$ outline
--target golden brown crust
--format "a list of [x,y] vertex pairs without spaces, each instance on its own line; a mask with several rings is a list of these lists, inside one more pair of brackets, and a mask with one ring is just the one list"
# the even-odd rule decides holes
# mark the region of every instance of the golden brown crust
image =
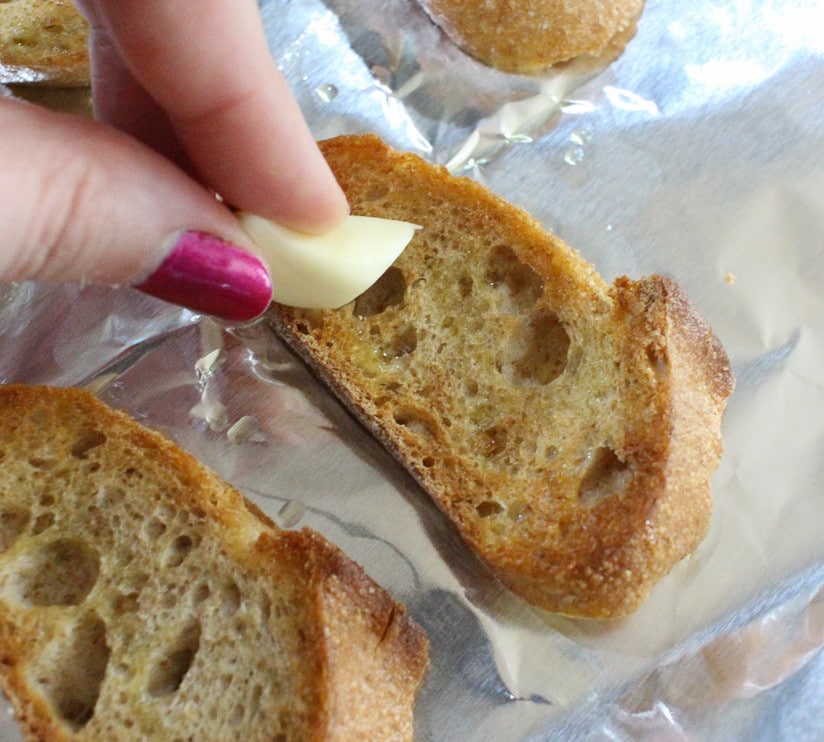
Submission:
[[342,137],[320,145],[356,213],[408,220],[423,226],[409,247],[376,286],[346,308],[325,313],[272,306],[269,321],[359,418],[410,471],[455,524],[465,540],[513,590],[540,607],[572,615],[610,617],[634,611],[658,579],[699,543],[711,517],[709,478],[720,457],[720,417],[733,381],[724,349],[673,282],[659,277],[618,280],[611,290],[581,257],[522,212],[468,179],[458,179],[412,155],[396,153],[374,137]]
[[433,19],[459,47],[486,64],[510,72],[536,72],[552,65],[584,55],[597,56],[607,52],[614,56],[635,33],[636,22],[642,11],[645,0],[488,0],[480,3],[473,0],[421,0],[422,5]]
[[90,81],[89,57],[87,49],[88,29],[86,22],[70,0],[8,0],[0,3],[0,83],[33,83],[57,86],[88,86]]
[[[0,636],[0,679],[30,740],[112,739],[221,736],[227,728],[246,739],[309,739],[412,738],[412,704],[427,665],[427,638],[398,604],[342,552],[311,531],[282,532],[241,495],[168,440],[79,390],[0,386]],[[67,550],[73,565],[57,583],[49,578],[52,568],[31,567],[56,544]],[[181,656],[189,658],[171,689],[165,667],[179,664]],[[193,705],[209,708],[215,719],[186,711]],[[386,638],[391,615],[398,631]],[[44,563],[60,566],[59,553]]]
[[[283,533],[277,542],[264,536],[257,547],[265,554],[271,549],[294,561],[315,598],[323,629],[317,640],[323,651],[323,662],[319,670],[325,677],[325,684],[331,691],[315,724],[320,740],[357,740],[361,739],[408,740],[413,738],[411,708],[406,699],[409,687],[417,687],[427,668],[428,643],[425,635],[409,617],[404,607],[375,585],[356,564],[339,549],[308,529]],[[374,685],[381,687],[383,696],[379,706],[370,690]]]

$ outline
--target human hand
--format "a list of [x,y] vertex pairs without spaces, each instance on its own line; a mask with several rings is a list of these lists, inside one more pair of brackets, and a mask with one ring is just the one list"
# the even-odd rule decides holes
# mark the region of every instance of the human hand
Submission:
[[213,195],[217,192],[230,204],[302,231],[326,231],[341,221],[347,212],[346,200],[319,152],[286,83],[270,57],[254,0],[202,0],[198,3],[162,0],[82,0],[81,9],[89,20],[95,121],[57,114],[13,100],[0,99],[0,211],[5,229],[0,255],[0,279],[90,282],[137,285],[141,290],[193,309],[235,320],[249,319],[263,312],[272,294],[268,272],[230,210]]

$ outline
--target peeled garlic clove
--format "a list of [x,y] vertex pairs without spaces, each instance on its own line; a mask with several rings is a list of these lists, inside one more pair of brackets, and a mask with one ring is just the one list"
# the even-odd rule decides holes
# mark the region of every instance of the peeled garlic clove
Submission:
[[379,279],[406,247],[418,227],[406,222],[362,216],[348,216],[340,226],[330,232],[318,235],[303,234],[283,227],[261,217],[241,212],[238,218],[268,264],[273,282],[273,300],[279,303],[302,308],[337,308],[355,299]]

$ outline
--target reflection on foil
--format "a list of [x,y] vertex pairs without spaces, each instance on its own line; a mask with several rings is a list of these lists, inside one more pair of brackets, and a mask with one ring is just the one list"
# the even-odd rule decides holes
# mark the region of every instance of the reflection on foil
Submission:
[[659,111],[658,107],[654,101],[646,99],[632,91],[608,85],[603,88],[603,91],[611,105],[620,110],[635,112],[643,112],[653,115],[657,115]]
[[48,82],[49,76],[43,72],[21,66],[0,64],[0,83],[13,84],[34,84]]
[[824,575],[819,571],[800,576],[803,589],[787,585],[770,598],[773,605],[750,617],[735,628],[722,631],[692,652],[660,666],[616,700],[608,715],[613,739],[632,739],[634,733],[648,733],[652,728],[662,732],[688,729],[701,738],[728,739],[773,739],[785,737],[770,730],[768,737],[759,731],[763,718],[758,709],[761,702],[772,713],[765,696],[819,658],[824,640],[824,590],[819,586]]
[[760,355],[754,359],[737,367],[736,372],[737,384],[741,393],[762,382],[764,378],[781,368],[786,360],[797,346],[800,338],[800,331],[796,330],[788,341],[779,347]]

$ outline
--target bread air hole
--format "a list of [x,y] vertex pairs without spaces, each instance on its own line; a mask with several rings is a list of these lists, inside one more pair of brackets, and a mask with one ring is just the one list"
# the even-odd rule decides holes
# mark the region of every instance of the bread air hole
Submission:
[[230,716],[227,723],[231,726],[237,726],[241,724],[243,720],[245,713],[245,705],[238,703],[234,707]]
[[659,380],[663,381],[667,376],[668,370],[665,350],[656,344],[649,344],[646,348],[646,353],[649,363]]
[[412,326],[406,326],[399,329],[396,334],[381,344],[379,352],[381,359],[390,361],[399,359],[409,355],[416,350],[418,341],[416,329]]
[[513,384],[548,384],[560,376],[566,368],[570,342],[567,332],[555,313],[547,309],[542,309],[533,313],[531,317],[514,332],[508,343],[497,357],[497,365],[501,373]]
[[194,542],[190,536],[184,534],[176,537],[171,541],[166,550],[164,558],[164,563],[166,567],[176,567],[182,564],[183,562],[194,547]]
[[296,322],[295,328],[299,334],[308,335],[317,330],[323,329],[323,318],[321,313],[316,310],[304,310],[301,315],[301,319]]
[[522,520],[528,512],[529,506],[526,500],[521,500],[519,499],[509,504],[506,509],[506,513],[510,520],[517,522]]
[[249,718],[254,718],[259,713],[263,691],[263,687],[259,684],[255,684],[252,689],[248,704]]
[[498,455],[504,451],[507,445],[508,437],[508,430],[503,426],[493,426],[482,431],[479,438],[480,450],[486,458],[492,458]]
[[56,639],[46,648],[34,669],[36,682],[45,697],[63,721],[74,731],[78,731],[92,719],[110,658],[110,649],[107,643],[105,622],[95,612],[87,612],[80,617],[67,636]]
[[167,526],[165,522],[159,518],[153,516],[146,521],[144,527],[144,533],[149,541],[153,541],[157,539],[165,533],[167,529]]
[[31,518],[31,514],[27,509],[10,506],[5,506],[0,511],[0,553],[4,552],[12,546],[27,527]]
[[173,695],[181,686],[185,677],[192,665],[199,649],[201,634],[201,627],[199,622],[193,621],[182,630],[177,639],[157,662],[151,671],[147,687],[147,692],[154,697],[161,697]]
[[625,489],[631,477],[631,471],[628,463],[620,460],[612,448],[604,446],[595,449],[590,458],[590,462],[585,475],[579,487],[579,494],[580,500],[583,504],[591,507]]
[[353,314],[358,317],[371,317],[382,313],[391,307],[403,304],[407,287],[405,279],[401,270],[395,267],[389,267],[379,280],[356,299],[353,310]]
[[432,437],[436,429],[436,424],[433,417],[424,410],[410,407],[401,407],[395,411],[393,416],[396,423],[417,435],[423,437]]
[[[265,595],[258,595],[258,601],[256,605],[259,618],[259,623],[264,625],[268,623],[273,612],[273,607],[271,599]],[[277,613],[277,608],[274,612]]]
[[97,581],[100,567],[100,559],[97,551],[80,539],[62,538],[40,545],[33,551],[23,556],[23,562],[18,570],[18,588],[21,599],[31,604],[40,606],[61,605],[79,605],[86,599]]
[[50,511],[45,511],[47,512],[40,513],[35,520],[32,526],[32,535],[39,535],[52,526],[56,520],[54,513]]
[[491,500],[487,500],[480,503],[476,506],[476,511],[481,518],[485,518],[497,515],[504,511],[504,507],[498,502]]
[[230,616],[236,613],[240,606],[242,597],[240,589],[234,581],[229,580],[220,586],[220,595],[222,611],[224,616]]
[[83,431],[79,434],[72,447],[71,452],[72,456],[79,459],[85,459],[91,450],[105,443],[107,441],[105,434],[100,431],[92,429],[88,429]]
[[543,293],[543,283],[541,277],[534,269],[520,261],[510,247],[503,245],[499,245],[493,249],[485,274],[485,280],[488,286],[498,290],[505,302],[511,306],[504,308],[513,313],[528,310],[534,306]]
[[198,605],[204,602],[211,594],[211,588],[207,582],[202,582],[196,586],[192,594],[191,599],[193,605]]
[[56,459],[52,459],[40,457],[33,457],[28,459],[28,463],[34,468],[41,470],[49,470],[54,468],[58,462]]
[[370,202],[378,201],[385,198],[389,192],[389,188],[386,184],[380,183],[370,184],[369,188],[363,196],[363,201],[367,203]]
[[120,616],[136,612],[139,607],[139,592],[133,591],[125,594],[117,593],[112,597],[112,609],[115,615]]

